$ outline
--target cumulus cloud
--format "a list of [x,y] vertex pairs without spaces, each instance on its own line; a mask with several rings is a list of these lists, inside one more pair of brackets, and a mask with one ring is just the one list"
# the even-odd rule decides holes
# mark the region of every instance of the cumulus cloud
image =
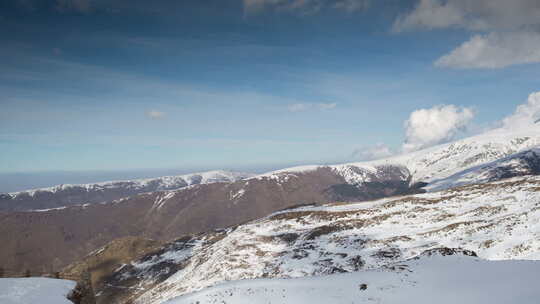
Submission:
[[409,118],[404,125],[406,133],[406,138],[402,148],[404,152],[409,152],[414,151],[450,141],[456,137],[460,131],[463,131],[474,117],[474,113],[472,109],[468,108],[461,108],[454,105],[442,105],[427,109],[420,109],[411,113]]
[[526,103],[518,106],[513,114],[503,119],[502,123],[505,128],[509,129],[530,127],[540,119],[540,92],[535,92],[530,94]]
[[410,12],[397,18],[394,24],[393,29],[398,32],[403,31],[419,29],[432,29],[453,27],[474,30],[514,30],[537,25],[540,23],[540,6],[538,0],[464,0],[420,0],[414,9]]
[[163,112],[155,110],[151,110],[147,112],[146,113],[147,117],[151,118],[152,119],[160,119],[164,117],[165,117],[166,114]]
[[281,11],[298,12],[302,14],[311,14],[316,13],[324,9],[336,9],[348,12],[351,12],[363,10],[367,8],[369,4],[368,0],[243,0],[244,10],[247,14],[255,14],[266,10]]
[[434,64],[439,67],[460,68],[501,68],[516,64],[535,63],[540,62],[540,34],[531,32],[512,32],[508,33],[492,33],[485,35],[476,35],[448,54],[441,57]]
[[373,160],[380,159],[391,156],[395,154],[390,147],[382,143],[378,143],[373,146],[368,146],[357,149],[352,153],[352,158],[360,160]]
[[338,103],[295,103],[297,104],[292,104],[287,106],[287,109],[291,112],[300,112],[309,110],[313,109],[326,110],[330,110],[336,108],[337,104]]

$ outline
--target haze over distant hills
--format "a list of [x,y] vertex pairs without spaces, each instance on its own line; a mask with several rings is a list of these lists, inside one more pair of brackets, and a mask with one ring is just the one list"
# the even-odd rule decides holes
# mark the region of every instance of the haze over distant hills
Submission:
[[[62,184],[88,184],[112,181],[142,179],[148,179],[166,176],[173,176],[184,175],[196,172],[212,171],[214,169],[206,168],[198,169],[153,169],[96,171],[58,171],[26,172],[0,173],[0,193],[20,192],[25,190],[51,187]],[[226,169],[226,171],[261,173],[279,169],[285,167],[284,165],[274,165],[270,166],[264,166]]]

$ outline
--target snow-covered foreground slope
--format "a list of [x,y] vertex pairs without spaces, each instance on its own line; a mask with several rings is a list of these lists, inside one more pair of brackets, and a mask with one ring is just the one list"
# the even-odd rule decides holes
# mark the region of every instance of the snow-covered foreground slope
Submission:
[[[399,264],[399,269],[382,269],[307,278],[287,279],[266,279],[248,280],[226,283],[168,301],[167,304],[201,304],[220,303],[243,304],[280,304],[284,303],[305,304],[353,303],[452,304],[476,304],[480,303],[499,304],[517,303],[524,304],[537,304],[540,298],[540,276],[540,261],[487,261],[472,257],[458,256],[437,256],[425,257]],[[360,287],[365,284],[366,290]]]
[[0,278],[0,303],[5,304],[74,304],[67,299],[68,294],[75,288],[76,284],[74,281],[45,278]]
[[197,173],[175,176],[167,176],[155,178],[118,181],[111,181],[88,184],[64,184],[51,187],[4,194],[0,194],[0,211],[26,211],[39,209],[63,207],[75,204],[92,203],[96,203],[114,200],[141,193],[159,191],[174,190],[193,185],[220,182],[232,182],[253,176],[252,174],[246,173],[223,171],[208,171],[210,172]]
[[397,197],[353,204],[337,204],[315,207],[306,207],[278,212],[262,219],[226,230],[185,238],[119,269],[113,276],[112,285],[147,291],[140,295],[136,303],[159,303],[181,295],[227,281],[258,278],[294,278],[377,269],[405,261],[435,248],[462,248],[476,252],[480,258],[491,260],[510,260],[519,259],[540,260],[540,176],[524,176],[489,183],[466,186],[438,192]]
[[[411,175],[411,183],[422,182],[435,184],[425,189],[432,190],[448,189],[459,185],[477,183],[493,180],[498,176],[490,176],[482,166],[489,164],[493,167],[507,165],[495,162],[514,155],[513,160],[518,162],[522,152],[540,147],[540,123],[529,128],[521,130],[496,129],[485,133],[453,142],[390,158],[367,162],[362,162],[334,165],[330,166],[335,172],[342,176],[350,184],[358,184],[371,181],[375,178],[385,174],[380,170],[386,165],[401,166],[404,175]],[[272,177],[276,179],[283,178],[294,173],[312,171],[324,166],[314,165],[289,168],[267,173],[253,178]],[[518,170],[515,175],[520,175]],[[459,176],[463,178],[455,178]]]

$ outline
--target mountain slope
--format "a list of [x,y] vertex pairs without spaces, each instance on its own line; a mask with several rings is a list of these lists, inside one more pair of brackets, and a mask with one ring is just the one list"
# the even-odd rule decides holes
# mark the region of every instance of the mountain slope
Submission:
[[540,261],[487,261],[472,257],[462,256],[438,256],[423,256],[419,259],[400,263],[401,270],[394,271],[389,268],[316,277],[289,279],[264,279],[237,281],[226,283],[168,301],[167,304],[187,304],[197,303],[201,304],[220,303],[251,304],[305,303],[316,304],[339,303],[362,303],[431,304],[435,302],[439,304],[476,304],[480,303],[499,304],[515,303],[536,304],[540,296],[540,291],[537,287]]
[[[225,281],[268,277],[283,278],[313,276],[380,268],[393,265],[417,256],[428,250],[438,248],[462,248],[476,252],[480,258],[495,260],[516,259],[540,260],[540,177],[528,176],[484,184],[466,186],[445,191],[407,196],[364,203],[314,207],[305,207],[275,213],[265,218],[223,231],[220,236],[200,235],[189,239],[189,246],[170,246],[165,250],[144,257],[119,270],[112,278],[111,286],[134,287],[147,290],[135,303],[157,303]],[[167,262],[170,273],[154,272]]]
[[83,257],[92,251],[103,246],[114,239],[129,236],[137,236],[168,241],[185,234],[202,232],[234,225],[263,216],[281,209],[303,204],[318,204],[336,200],[365,200],[419,191],[409,187],[410,177],[402,167],[382,166],[376,168],[376,173],[370,173],[358,168],[358,174],[370,176],[370,182],[359,188],[348,185],[343,177],[328,168],[321,168],[315,171],[268,177],[259,177],[231,183],[227,182],[193,185],[178,190],[146,193],[106,203],[83,205],[45,211],[0,213],[0,241],[3,245],[3,249],[0,253],[0,267],[23,271],[27,268],[45,270],[58,269]]
[[76,185],[66,184],[51,187],[4,194],[0,194],[0,211],[8,212],[15,211],[25,211],[41,209],[58,208],[77,204],[96,203],[114,200],[142,193],[169,190],[174,190],[185,187],[198,184],[204,184],[216,182],[232,182],[252,176],[252,174],[235,172],[219,171],[211,171],[207,172],[175,176],[167,176],[158,178],[105,182],[89,184],[80,184]]

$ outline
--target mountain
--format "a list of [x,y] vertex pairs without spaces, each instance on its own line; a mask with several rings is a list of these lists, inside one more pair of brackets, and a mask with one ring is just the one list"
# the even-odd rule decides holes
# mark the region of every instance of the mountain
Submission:
[[460,255],[445,256],[428,252],[417,259],[409,260],[387,268],[342,274],[290,279],[263,279],[234,281],[225,283],[167,301],[168,304],[187,304],[197,303],[201,304],[220,303],[250,304],[287,303],[307,303],[316,304],[339,303],[362,303],[431,304],[435,301],[439,304],[475,304],[482,303],[497,304],[518,303],[535,304],[540,296],[540,291],[537,287],[540,263],[536,261],[488,261],[473,257]]
[[[334,165],[329,167],[336,171],[340,172],[349,184],[356,184],[369,181],[369,177],[357,174],[354,168],[364,168],[370,171],[375,167],[387,165],[404,167],[407,171],[411,178],[411,184],[418,183],[426,184],[425,190],[441,190],[465,184],[469,184],[498,179],[497,172],[491,177],[479,174],[479,170],[486,170],[485,166],[496,167],[507,167],[507,172],[500,178],[530,174],[535,174],[538,170],[537,164],[538,149],[534,149],[540,146],[540,124],[536,124],[526,129],[510,129],[501,128],[449,143],[440,145],[414,152],[374,161]],[[289,168],[273,172],[265,175],[285,173],[304,172],[317,169],[326,166],[314,165]],[[512,168],[500,162],[509,157],[516,162],[525,162],[519,167]],[[457,180],[456,176],[464,176],[468,173],[469,178],[465,180]],[[530,151],[534,154],[520,153]]]
[[[524,176],[489,183],[464,186],[437,192],[381,199],[371,202],[347,204],[337,203],[320,206],[304,207],[277,212],[258,220],[226,229],[184,237],[119,268],[110,275],[98,303],[123,303],[128,300],[137,303],[159,303],[224,282],[260,278],[297,278],[363,271],[406,271],[410,260],[433,251],[442,256],[460,254],[490,260],[540,260],[540,176]],[[114,293],[120,286],[130,293]],[[370,278],[359,274],[357,278]]]
[[302,173],[259,176],[234,182],[220,182],[194,185],[173,191],[162,191],[146,193],[105,203],[79,205],[43,211],[16,212],[0,213],[0,240],[4,248],[0,252],[0,267],[22,271],[26,269],[57,270],[115,239],[130,236],[136,236],[163,241],[169,241],[184,234],[198,233],[234,225],[263,216],[281,209],[303,204],[319,204],[337,200],[365,200],[418,191],[418,189],[409,187],[410,177],[403,167],[383,166],[376,167],[374,172],[368,172],[360,168],[356,169],[358,173],[369,178],[370,182],[362,186],[352,186],[337,172],[328,168],[320,168],[314,171]]
[[59,208],[79,204],[91,204],[114,200],[142,193],[169,190],[174,190],[193,185],[217,182],[231,182],[252,176],[252,174],[235,172],[219,171],[210,171],[208,172],[198,173],[176,176],[167,176],[156,178],[119,181],[112,181],[90,184],[80,184],[76,185],[64,184],[51,187],[4,194],[0,194],[0,212],[25,211],[44,209]]
[[167,242],[186,234],[197,234],[236,225],[265,216],[276,211],[301,205],[318,205],[334,202],[357,202],[402,195],[445,189],[457,186],[498,180],[512,177],[538,174],[540,127],[516,131],[500,129],[452,143],[384,160],[328,166],[309,166],[289,168],[239,180],[187,186],[177,190],[148,192],[107,202],[70,206],[60,209],[40,211],[0,213],[0,241],[4,247],[0,254],[0,267],[23,271],[27,269],[57,270],[80,259],[114,239],[132,236]]

